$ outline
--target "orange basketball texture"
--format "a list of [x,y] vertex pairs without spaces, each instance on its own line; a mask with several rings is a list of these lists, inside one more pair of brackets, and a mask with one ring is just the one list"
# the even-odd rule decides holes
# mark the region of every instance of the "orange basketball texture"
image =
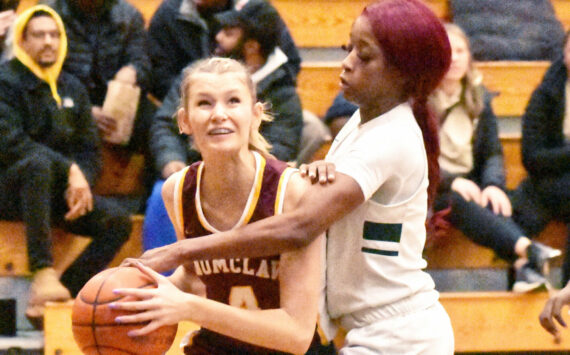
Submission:
[[125,355],[130,354],[159,355],[164,353],[172,346],[177,330],[177,325],[167,326],[162,327],[145,336],[137,337],[130,337],[126,334],[131,330],[141,328],[145,324],[121,324],[115,322],[115,318],[120,315],[130,314],[131,312],[108,308],[110,303],[133,300],[132,296],[125,297],[112,293],[115,288],[156,288],[155,282],[134,267],[117,267],[104,270],[96,275],[87,282],[76,297],[72,310],[72,330],[76,342],[83,353],[89,355]]

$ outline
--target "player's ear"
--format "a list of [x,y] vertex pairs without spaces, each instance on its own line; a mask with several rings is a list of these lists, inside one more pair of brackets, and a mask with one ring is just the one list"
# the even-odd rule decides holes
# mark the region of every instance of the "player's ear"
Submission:
[[258,102],[256,102],[253,107],[253,116],[252,127],[252,131],[258,131],[261,123],[264,112],[264,107],[262,103]]
[[177,112],[177,121],[180,133],[184,133],[188,135],[192,135],[192,129],[189,121],[189,117],[187,112],[184,108],[180,108]]

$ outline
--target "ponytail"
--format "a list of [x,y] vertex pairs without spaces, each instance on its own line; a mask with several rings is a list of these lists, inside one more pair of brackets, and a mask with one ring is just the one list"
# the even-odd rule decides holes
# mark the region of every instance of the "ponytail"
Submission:
[[428,162],[428,176],[429,180],[428,193],[428,207],[431,207],[436,194],[440,178],[440,173],[438,160],[439,152],[440,152],[439,145],[438,123],[435,113],[427,106],[427,98],[421,98],[417,99],[412,99],[412,108],[416,121],[421,129]]

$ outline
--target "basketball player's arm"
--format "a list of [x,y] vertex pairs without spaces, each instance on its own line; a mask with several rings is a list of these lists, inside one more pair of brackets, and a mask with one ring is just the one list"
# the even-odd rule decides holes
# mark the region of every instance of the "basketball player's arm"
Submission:
[[[192,293],[198,295],[205,296],[205,286],[191,268],[188,268],[184,265],[179,265],[170,277],[168,277],[171,282],[182,291]],[[173,225],[176,234],[177,240],[181,240],[185,239],[182,231],[176,221],[174,209],[174,195],[176,182],[178,173],[176,175],[172,175],[163,183],[162,196],[165,207],[170,220]]]
[[[250,256],[255,257],[273,255],[307,246],[333,223],[348,214],[365,201],[363,192],[356,180],[344,174],[336,172],[334,182],[327,184],[316,183],[309,186],[299,201],[290,211],[255,222],[239,228],[211,235],[201,238],[185,239],[169,245],[147,251],[137,260],[159,272],[170,270],[199,258],[207,259]],[[298,174],[294,174],[290,179],[302,179]]]

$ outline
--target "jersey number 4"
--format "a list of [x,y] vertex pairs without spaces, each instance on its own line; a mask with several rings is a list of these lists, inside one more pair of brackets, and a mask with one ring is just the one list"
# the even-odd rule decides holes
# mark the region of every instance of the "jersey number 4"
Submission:
[[255,310],[259,310],[258,302],[251,286],[233,286],[230,292],[229,299],[229,305],[245,309]]

